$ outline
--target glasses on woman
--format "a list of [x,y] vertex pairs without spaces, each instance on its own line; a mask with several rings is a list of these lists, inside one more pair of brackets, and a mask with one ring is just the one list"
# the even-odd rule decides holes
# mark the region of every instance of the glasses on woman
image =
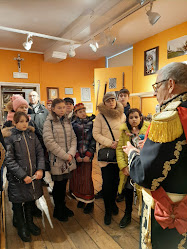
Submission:
[[162,83],[167,81],[170,79],[167,79],[163,80],[159,82],[157,82],[152,85],[154,92],[158,92],[157,91],[162,84]]

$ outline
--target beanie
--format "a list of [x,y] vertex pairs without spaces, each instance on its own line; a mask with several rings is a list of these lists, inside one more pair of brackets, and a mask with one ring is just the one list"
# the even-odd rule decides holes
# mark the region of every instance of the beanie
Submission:
[[75,112],[82,109],[86,109],[86,108],[83,103],[79,103],[75,105],[74,108],[74,112]]
[[103,104],[105,102],[109,99],[116,99],[116,97],[114,93],[110,92],[109,92],[105,94],[103,98]]
[[22,105],[26,105],[28,108],[28,102],[20,95],[13,95],[11,99],[12,99],[13,106],[13,110],[15,111]]

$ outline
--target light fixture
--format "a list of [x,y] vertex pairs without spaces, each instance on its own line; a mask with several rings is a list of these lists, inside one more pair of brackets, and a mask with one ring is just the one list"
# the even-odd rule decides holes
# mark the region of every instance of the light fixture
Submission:
[[76,54],[74,47],[74,46],[71,42],[70,46],[69,51],[68,53],[69,57],[74,57]]
[[33,43],[33,41],[30,34],[29,35],[28,33],[26,42],[23,43],[23,47],[27,50],[30,50]]
[[93,52],[97,52],[97,50],[99,47],[98,43],[94,40],[92,40],[89,46],[90,46]]
[[161,16],[156,12],[152,12],[153,2],[155,0],[151,0],[150,3],[150,8],[146,13],[148,17],[150,24],[154,25],[160,18]]
[[115,43],[116,39],[116,37],[111,34],[107,34],[106,36],[107,42],[109,45],[113,45]]

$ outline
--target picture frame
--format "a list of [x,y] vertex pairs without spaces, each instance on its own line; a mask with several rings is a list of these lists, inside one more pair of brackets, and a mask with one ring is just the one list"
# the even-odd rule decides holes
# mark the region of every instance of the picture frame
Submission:
[[68,95],[73,95],[73,88],[69,87],[70,88],[65,88],[65,94]]
[[176,39],[168,41],[167,44],[167,59],[174,58],[179,56],[186,55],[187,53],[187,35],[180,37]]
[[81,88],[81,101],[86,102],[90,102],[91,100],[91,89],[89,88]]
[[59,88],[53,87],[47,87],[47,99],[52,99],[52,100],[56,98],[59,98]]
[[158,46],[151,49],[144,51],[144,76],[151,75],[156,73],[158,69],[159,55],[159,47]]

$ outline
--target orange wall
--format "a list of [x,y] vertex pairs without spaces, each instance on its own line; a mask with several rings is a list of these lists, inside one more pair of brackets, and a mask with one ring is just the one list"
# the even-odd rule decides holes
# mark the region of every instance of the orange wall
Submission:
[[[104,93],[105,82],[107,82],[107,92],[115,90],[116,91],[121,90],[123,85],[122,82],[122,75],[124,71],[125,77],[125,88],[129,89],[130,92],[132,92],[132,66],[127,66],[129,67],[122,67],[104,68],[96,69],[94,70],[95,94],[95,101],[97,98],[98,84],[100,80],[99,96],[98,100],[98,104],[102,102],[102,100]],[[116,78],[117,80],[117,88],[115,89],[109,89],[109,78]],[[96,106],[95,104],[94,108],[94,112],[95,112]]]
[[[62,98],[66,97],[64,87],[73,87],[74,94],[70,96],[76,98],[78,104],[81,100],[81,87],[90,87],[91,89],[92,102],[94,103],[94,90],[93,86],[94,78],[94,69],[98,67],[105,67],[105,59],[103,58],[95,61],[91,60],[84,60],[73,58],[69,58],[61,62],[56,64],[44,62],[43,55],[24,52],[10,51],[4,50],[0,50],[0,82],[15,82],[36,83],[40,83],[41,100],[46,101],[47,95],[46,87],[59,87],[59,96]],[[29,77],[28,79],[13,79],[13,72],[17,72],[18,70],[17,62],[13,59],[17,56],[19,52],[24,60],[21,64],[21,71],[28,73]]]
[[[147,76],[144,76],[144,51],[148,50],[157,46],[159,46],[159,69],[168,64],[172,62],[181,62],[187,60],[187,55],[185,55],[169,59],[167,59],[167,42],[180,37],[186,35],[187,26],[187,22],[181,24],[148,38],[137,43],[133,45],[133,83],[132,90],[133,88],[133,93],[154,91],[152,89],[152,84],[154,84],[156,79],[156,74]],[[142,100],[142,110],[145,115],[150,112],[151,114],[155,113],[155,106],[157,102],[155,98],[147,98]],[[136,99],[133,103],[133,106],[139,106],[139,103]],[[160,21],[161,23],[161,18]]]

